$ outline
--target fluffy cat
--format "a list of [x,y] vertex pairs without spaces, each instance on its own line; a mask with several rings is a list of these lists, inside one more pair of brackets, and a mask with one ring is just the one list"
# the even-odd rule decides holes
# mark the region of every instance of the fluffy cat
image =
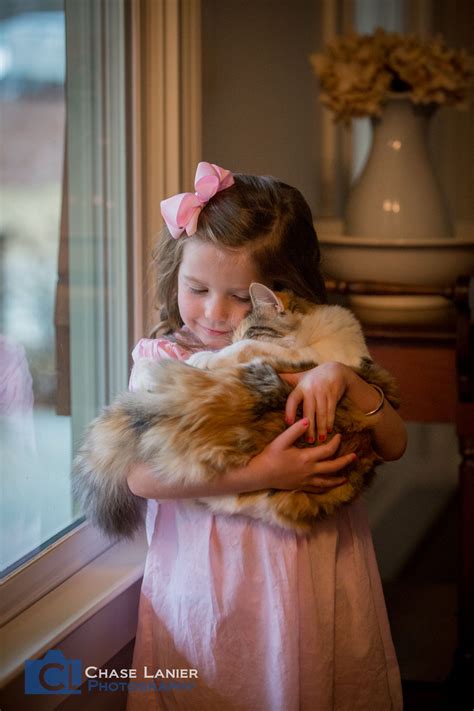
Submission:
[[[338,361],[350,366],[368,382],[380,386],[393,406],[397,406],[397,389],[392,377],[371,361],[359,323],[349,311],[339,306],[315,305],[286,292],[277,295],[262,285],[252,284],[250,290],[253,309],[234,333],[233,344],[217,352],[198,352],[186,362],[142,360],[135,366],[140,391],[121,395],[91,425],[74,462],[73,474],[74,490],[88,516],[109,535],[132,536],[142,520],[144,500],[131,494],[126,479],[131,466],[139,461],[147,463],[161,481],[184,485],[215,479],[230,469],[242,467],[285,429],[284,410],[291,387],[278,376],[277,372],[298,372],[327,361]],[[319,516],[331,514],[339,507],[355,498],[372,479],[375,466],[382,461],[372,448],[371,431],[379,415],[366,416],[344,396],[338,404],[333,434],[340,432],[344,435],[337,455],[356,450],[359,460],[345,468],[348,482],[325,493],[307,493],[302,491],[270,490],[198,499],[217,513],[242,514],[303,533],[312,532]]]

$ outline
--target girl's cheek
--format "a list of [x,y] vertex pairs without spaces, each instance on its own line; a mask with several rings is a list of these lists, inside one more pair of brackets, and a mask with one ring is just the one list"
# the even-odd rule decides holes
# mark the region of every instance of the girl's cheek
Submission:
[[251,310],[251,306],[249,305],[244,305],[239,309],[239,313],[237,315],[236,313],[235,322],[233,325],[233,329],[240,325],[241,321],[249,314]]

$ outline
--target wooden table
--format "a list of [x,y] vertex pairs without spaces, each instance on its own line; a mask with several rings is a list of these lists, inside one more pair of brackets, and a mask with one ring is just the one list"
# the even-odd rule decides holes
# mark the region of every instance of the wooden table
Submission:
[[329,293],[344,296],[353,294],[374,295],[440,295],[452,300],[456,308],[456,315],[452,325],[438,330],[398,326],[364,326],[370,350],[375,360],[392,372],[399,381],[402,397],[401,415],[406,421],[429,422],[450,422],[455,424],[461,458],[459,470],[460,505],[460,565],[458,581],[458,649],[454,661],[452,677],[460,693],[472,693],[474,674],[474,325],[473,321],[474,299],[474,277],[460,277],[452,288],[437,289],[379,284],[373,282],[355,283],[328,281],[326,285]]

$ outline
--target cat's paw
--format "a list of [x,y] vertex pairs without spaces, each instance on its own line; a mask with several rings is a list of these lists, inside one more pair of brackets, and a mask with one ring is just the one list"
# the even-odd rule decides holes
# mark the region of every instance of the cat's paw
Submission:
[[142,391],[155,392],[156,384],[154,373],[156,366],[156,360],[148,358],[143,358],[134,363],[133,374],[133,380],[134,390]]
[[211,351],[201,351],[193,354],[186,360],[187,364],[197,368],[204,369],[210,369],[212,362],[215,358],[216,354]]

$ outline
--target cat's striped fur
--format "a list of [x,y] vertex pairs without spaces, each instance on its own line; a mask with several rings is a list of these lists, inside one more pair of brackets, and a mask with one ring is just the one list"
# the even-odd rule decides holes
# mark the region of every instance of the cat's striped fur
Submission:
[[[337,360],[354,368],[364,379],[381,387],[392,404],[397,405],[396,386],[391,376],[371,362],[359,323],[349,311],[338,306],[314,305],[285,292],[277,297],[258,285],[251,288],[253,310],[236,331],[232,345],[216,353],[196,353],[187,363],[171,360],[138,362],[137,379],[142,390],[122,395],[92,423],[74,462],[74,489],[87,515],[109,535],[132,536],[142,520],[144,501],[131,493],[126,482],[131,466],[140,461],[147,463],[160,480],[176,484],[203,482],[223,475],[227,470],[244,466],[285,428],[284,409],[291,387],[278,376],[277,372],[297,372],[329,360]],[[334,430],[344,435],[338,454],[356,451],[359,459],[347,468],[348,483],[321,494],[275,490],[205,498],[200,501],[217,513],[242,514],[304,533],[310,532],[321,515],[331,514],[340,506],[352,500],[371,480],[376,464],[381,461],[372,448],[371,431],[378,416],[365,416],[344,396],[338,405]]]

